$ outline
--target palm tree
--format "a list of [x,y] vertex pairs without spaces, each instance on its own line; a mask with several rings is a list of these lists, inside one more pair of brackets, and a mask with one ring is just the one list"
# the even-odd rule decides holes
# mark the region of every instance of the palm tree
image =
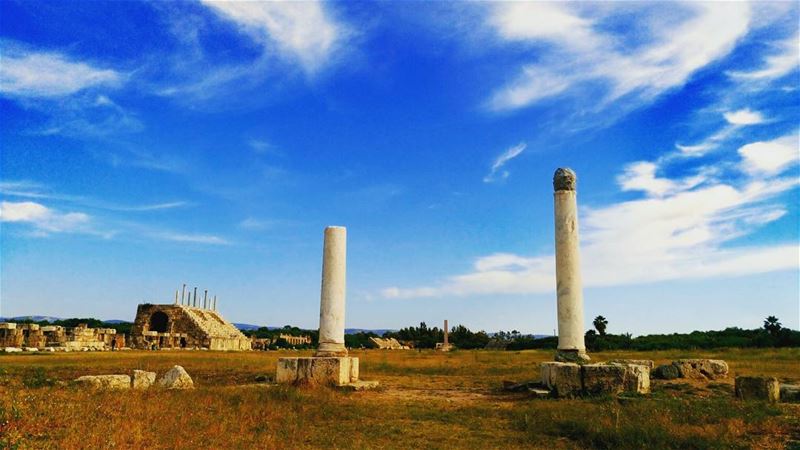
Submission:
[[608,322],[606,318],[604,318],[601,314],[594,319],[593,324],[595,328],[601,336],[605,336],[605,332]]
[[781,331],[782,327],[781,323],[780,323],[778,318],[774,316],[768,316],[764,322],[763,328],[767,331],[772,335],[777,335]]

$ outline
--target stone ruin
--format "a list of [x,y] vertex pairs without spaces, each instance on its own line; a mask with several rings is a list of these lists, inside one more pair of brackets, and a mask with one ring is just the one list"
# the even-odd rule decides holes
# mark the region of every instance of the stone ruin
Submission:
[[435,344],[435,350],[440,351],[447,352],[452,350],[456,347],[449,342],[449,333],[448,320],[446,319],[444,320],[443,337],[443,342]]
[[387,350],[403,350],[411,348],[406,345],[401,344],[397,339],[393,338],[386,338],[370,337],[370,341],[373,347],[378,349]]
[[325,229],[324,236],[320,307],[319,345],[314,357],[299,357],[279,358],[277,363],[276,382],[284,384],[346,387],[355,390],[369,389],[377,386],[378,382],[367,382],[359,380],[359,358],[349,356],[344,340],[345,322],[346,278],[346,228],[330,226]]
[[117,330],[110,328],[90,328],[85,324],[81,324],[76,327],[66,327],[55,325],[41,325],[29,323],[19,323],[8,322],[0,324],[0,347],[7,352],[20,351],[24,349],[28,351],[100,351],[125,348],[126,343],[125,334],[117,334]]
[[218,311],[179,303],[174,304],[138,304],[136,316],[131,333],[131,340],[133,347],[141,349],[201,349],[242,351],[251,349],[251,340],[232,324],[224,319]]

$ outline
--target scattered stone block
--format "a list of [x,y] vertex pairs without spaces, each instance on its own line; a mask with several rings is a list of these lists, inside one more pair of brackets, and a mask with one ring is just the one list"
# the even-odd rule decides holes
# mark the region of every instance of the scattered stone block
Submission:
[[742,400],[760,400],[772,402],[777,402],[780,398],[780,385],[778,381],[775,377],[766,377],[740,376],[735,378],[735,389],[736,397]]
[[722,360],[700,359],[683,359],[672,362],[678,368],[682,378],[707,379],[713,380],[727,377],[728,371],[728,366],[726,362]]
[[537,398],[548,398],[552,395],[551,394],[550,390],[536,387],[538,388],[528,388],[528,392],[530,393],[532,397]]
[[156,378],[156,373],[147,371],[139,370],[133,370],[133,389],[147,389],[151,387],[155,382]]
[[129,389],[131,386],[131,378],[127,375],[96,375],[92,376],[82,376],[73,381],[77,385],[100,389],[116,390],[119,389]]
[[781,383],[780,386],[780,402],[800,402],[800,385],[796,385]]
[[654,367],[654,361],[650,360],[640,359],[614,359],[607,362],[611,363],[627,365],[642,365],[647,367],[652,370]]
[[604,394],[615,395],[625,391],[625,377],[627,369],[624,365],[593,364],[582,365],[583,371],[583,386],[586,393],[590,395],[599,395]]
[[4,350],[5,353],[16,353],[24,351],[20,348],[16,347],[5,347]]
[[343,386],[358,381],[359,371],[358,358],[350,357],[291,357],[278,359],[276,378],[277,383],[301,385],[312,385]]
[[553,362],[543,362],[540,366],[542,384],[552,391],[555,396],[560,397],[571,397],[580,395],[583,389],[582,380],[581,366],[575,363]]
[[[624,386],[623,390],[626,392],[641,394],[645,394],[650,393],[650,366],[638,364],[630,363],[610,362],[609,365],[613,365],[620,366],[625,368]],[[645,360],[627,360],[630,361],[647,361]]]
[[660,379],[669,380],[676,379],[681,377],[681,373],[678,367],[672,364],[668,364],[664,365],[661,365],[655,368],[653,372],[653,377]]
[[182,366],[176,365],[161,376],[155,384],[159,387],[169,389],[190,389],[194,388],[193,381],[189,375]]

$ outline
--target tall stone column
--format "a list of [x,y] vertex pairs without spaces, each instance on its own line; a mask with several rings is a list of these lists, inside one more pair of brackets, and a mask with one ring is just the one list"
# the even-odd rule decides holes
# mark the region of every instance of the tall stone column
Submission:
[[321,293],[319,337],[319,346],[315,356],[347,356],[347,350],[344,343],[345,317],[346,279],[346,227],[329,226],[324,231],[324,242]]
[[558,338],[557,361],[574,362],[588,361],[590,359],[586,354],[584,335],[584,320],[582,282],[580,266],[579,238],[576,193],[576,174],[569,168],[558,168],[554,175],[555,243],[557,294]]

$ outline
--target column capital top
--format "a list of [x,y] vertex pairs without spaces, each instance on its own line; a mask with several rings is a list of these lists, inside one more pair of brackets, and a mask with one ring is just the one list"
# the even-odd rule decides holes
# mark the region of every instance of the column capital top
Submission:
[[554,174],[553,181],[554,191],[576,191],[577,177],[574,171],[569,168],[558,168]]

